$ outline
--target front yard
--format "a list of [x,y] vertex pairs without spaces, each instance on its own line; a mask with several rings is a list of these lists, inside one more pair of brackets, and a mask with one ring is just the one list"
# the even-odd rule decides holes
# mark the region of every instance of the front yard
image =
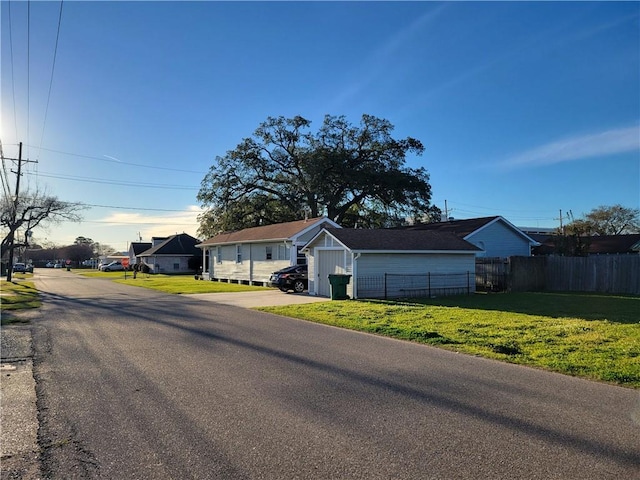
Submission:
[[593,294],[519,293],[462,296],[406,302],[374,301],[339,301],[311,304],[259,308],[263,311],[341,327],[433,345],[451,350],[597,380],[615,383],[629,387],[640,388],[640,297],[616,296]]
[[134,279],[133,272],[101,272],[93,270],[78,270],[76,273],[84,276],[98,278],[105,278],[128,285],[143,287],[173,294],[219,293],[242,292],[256,290],[263,290],[268,289],[265,287],[244,285],[240,284],[207,281],[194,279],[194,275],[180,275],[148,274],[138,273]]

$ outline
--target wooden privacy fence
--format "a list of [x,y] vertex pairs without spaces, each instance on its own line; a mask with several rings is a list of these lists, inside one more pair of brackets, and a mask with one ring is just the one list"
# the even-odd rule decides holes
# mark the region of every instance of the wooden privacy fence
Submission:
[[606,255],[582,257],[549,256],[541,257],[511,257],[507,260],[491,259],[478,259],[476,266],[476,282],[478,290],[511,291],[573,291],[630,294],[640,295],[640,255]]

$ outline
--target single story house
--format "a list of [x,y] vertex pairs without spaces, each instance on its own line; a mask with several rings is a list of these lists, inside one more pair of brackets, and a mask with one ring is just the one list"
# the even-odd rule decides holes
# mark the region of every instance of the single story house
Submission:
[[409,230],[434,231],[452,233],[478,247],[477,257],[500,258],[507,258],[513,256],[531,256],[533,247],[540,244],[528,235],[501,216],[479,218],[460,220],[452,220],[434,223],[414,225],[402,228]]
[[318,217],[309,219],[249,228],[233,232],[219,234],[199,244],[203,257],[203,277],[208,280],[222,281],[255,285],[267,285],[272,273],[288,266],[306,263],[306,258],[299,250],[324,227],[340,227],[336,223],[326,217]]
[[142,261],[140,262],[148,266],[150,273],[165,273],[169,274],[192,273],[196,272],[200,263],[201,251],[195,246],[201,241],[185,233],[161,238],[156,237],[152,238],[152,247],[136,256]]
[[352,298],[382,298],[443,295],[475,292],[475,256],[481,249],[449,232],[391,229],[358,229],[324,228],[303,249],[308,259],[309,291],[310,295],[330,296],[331,292],[328,276],[332,274],[344,274],[352,276],[345,292]]
[[142,253],[152,248],[153,244],[150,242],[131,242],[129,247],[128,254],[129,265],[132,267],[137,264],[142,262],[142,259],[138,257]]

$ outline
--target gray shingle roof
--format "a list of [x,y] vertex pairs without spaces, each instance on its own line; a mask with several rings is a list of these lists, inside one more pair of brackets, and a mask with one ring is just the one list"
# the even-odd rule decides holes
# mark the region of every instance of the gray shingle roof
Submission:
[[215,236],[201,243],[201,246],[209,245],[246,242],[253,241],[276,240],[285,240],[294,236],[303,230],[325,219],[327,217],[318,217],[309,219],[249,228],[233,232],[223,233]]
[[199,240],[187,234],[184,233],[171,236],[166,240],[158,245],[140,254],[141,257],[155,255],[173,255],[177,256],[192,255],[202,256],[202,251],[194,245],[199,244]]
[[471,252],[480,251],[480,249],[452,233],[435,231],[413,230],[378,229],[356,229],[326,228],[325,230],[337,239],[350,250],[409,251],[467,251]]
[[152,247],[152,243],[150,242],[132,242],[131,244],[132,250],[133,248],[134,255],[139,255],[139,254],[144,252]]
[[434,223],[413,225],[403,228],[407,230],[417,230],[430,231],[451,232],[461,237],[465,237],[500,217],[497,216],[490,216],[492,217],[472,218],[473,219],[454,220]]

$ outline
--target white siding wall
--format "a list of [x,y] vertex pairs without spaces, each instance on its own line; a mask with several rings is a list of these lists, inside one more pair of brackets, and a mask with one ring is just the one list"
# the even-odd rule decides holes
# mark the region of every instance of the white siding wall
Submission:
[[499,221],[498,221],[466,238],[467,241],[485,250],[485,252],[479,252],[477,256],[490,257],[529,256],[530,256],[530,246],[528,240]]
[[[188,267],[189,257],[174,257],[153,256],[149,257],[142,257],[143,261],[148,264],[151,269],[152,273],[170,274],[175,273],[182,273],[193,272],[193,270]],[[176,264],[178,268],[175,268]]]
[[[395,253],[393,254],[363,254],[356,262],[356,267],[358,298],[374,297],[381,297],[386,293],[389,297],[410,296],[440,295],[466,292],[467,287],[471,292],[475,291],[475,257],[474,253],[466,254],[437,254]],[[385,273],[390,274],[385,279]]]
[[[267,284],[272,273],[276,271],[291,265],[291,259],[282,258],[282,249],[278,249],[284,242],[265,243],[240,244],[240,249],[242,260],[239,264],[237,260],[237,244],[221,246],[221,258],[218,258],[218,250],[216,246],[210,247],[211,268],[209,275],[209,279],[255,284]],[[271,247],[272,259],[267,260],[267,247]]]

